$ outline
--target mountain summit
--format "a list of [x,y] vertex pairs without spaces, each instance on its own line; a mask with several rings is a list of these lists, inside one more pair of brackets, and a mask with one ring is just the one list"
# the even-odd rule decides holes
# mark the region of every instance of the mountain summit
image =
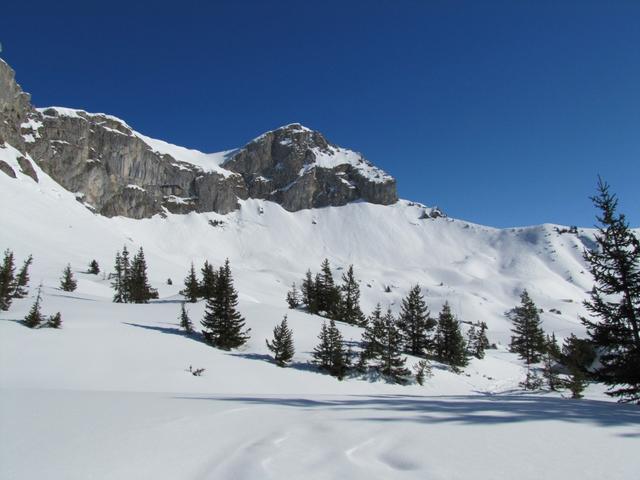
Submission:
[[[207,154],[147,137],[135,131],[123,121],[110,115],[58,107],[36,109],[16,82],[13,70],[0,59],[0,144],[9,144],[34,161],[59,184],[75,194],[86,206],[103,215],[143,218],[166,213],[211,212],[228,213],[238,208],[238,200],[253,198],[275,201],[290,211],[329,206],[340,206],[358,200],[387,205],[398,201],[395,179],[371,164],[359,153],[333,145],[320,133],[296,123],[290,124],[261,135],[239,149]],[[12,170],[9,165],[0,165],[0,170],[11,176]]]

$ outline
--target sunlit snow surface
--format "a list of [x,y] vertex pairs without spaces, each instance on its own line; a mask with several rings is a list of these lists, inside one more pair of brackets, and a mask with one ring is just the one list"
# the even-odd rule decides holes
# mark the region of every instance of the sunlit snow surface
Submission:
[[[577,315],[585,313],[581,304],[591,283],[580,255],[593,232],[581,231],[580,236],[556,233],[552,225],[500,230],[449,219],[421,219],[425,207],[402,201],[389,207],[363,203],[291,213],[269,202],[245,201],[239,211],[227,215],[193,214],[143,220],[97,217],[37,168],[39,184],[20,172],[15,149],[0,147],[0,157],[16,170],[17,180],[0,172],[0,248],[12,248],[19,262],[32,252],[31,295],[40,281],[44,286],[43,313],[62,312],[63,330],[30,330],[20,324],[34,297],[16,301],[9,312],[0,312],[0,479],[99,479],[267,479],[405,479],[553,479],[588,478],[635,479],[640,468],[640,409],[608,402],[600,386],[589,387],[586,400],[573,401],[556,394],[525,395],[517,387],[524,374],[522,364],[506,350],[511,328],[503,313],[517,303],[520,290],[526,286],[541,309],[544,328],[562,338],[572,333],[584,334]],[[488,322],[490,340],[499,346],[457,375],[436,364],[433,377],[424,385],[396,386],[374,379],[350,378],[342,382],[317,372],[308,363],[322,319],[285,308],[285,291],[310,268],[317,270],[323,257],[330,258],[336,277],[352,262],[361,283],[363,307],[368,313],[378,301],[395,310],[411,285],[419,281],[433,313],[447,300],[462,320]],[[250,342],[238,352],[221,352],[179,331],[177,324],[182,281],[192,260],[199,267],[206,258],[217,266],[229,257],[240,296],[240,307],[253,333]],[[115,252],[126,244],[131,251],[144,246],[152,284],[159,289],[161,299],[149,305],[113,304],[107,278],[81,273],[95,257],[104,271],[110,270]],[[284,314],[288,314],[296,345],[294,365],[282,370],[270,362],[264,341]],[[78,291],[68,294],[57,289],[62,270],[69,261],[79,281]],[[204,303],[186,305],[196,326],[202,318]],[[346,339],[357,342],[361,332],[359,328],[339,325]],[[206,369],[201,378],[189,374],[189,366]],[[221,220],[223,225],[213,228],[208,220]]]

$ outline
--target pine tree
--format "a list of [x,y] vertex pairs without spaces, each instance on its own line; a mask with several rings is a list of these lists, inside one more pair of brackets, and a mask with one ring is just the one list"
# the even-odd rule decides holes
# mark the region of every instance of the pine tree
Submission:
[[321,272],[316,278],[315,285],[319,312],[324,312],[327,317],[335,319],[340,315],[340,292],[334,281],[329,261],[325,258],[321,266]]
[[111,285],[115,292],[113,298],[113,302],[118,303],[124,303],[126,300],[125,281],[123,269],[123,264],[121,255],[119,251],[116,254],[114,266],[114,273],[111,275],[113,280]]
[[25,318],[24,323],[27,327],[31,328],[35,328],[41,325],[44,320],[40,310],[41,308],[41,294],[42,284],[38,287],[36,299],[29,312]]
[[344,350],[344,344],[342,336],[335,324],[335,321],[331,319],[328,327],[325,321],[318,337],[320,342],[314,349],[313,354],[314,362],[322,369],[326,371],[331,375],[341,379],[346,375],[348,362],[346,353]]
[[13,293],[13,298],[23,298],[27,296],[28,292],[27,288],[29,281],[29,274],[28,270],[33,261],[32,255],[29,255],[23,264],[15,280],[15,289]]
[[216,289],[217,275],[213,267],[209,262],[205,260],[204,264],[201,270],[202,277],[202,281],[200,285],[200,296],[206,299],[212,299],[215,295]]
[[179,317],[180,322],[180,326],[185,332],[189,334],[193,333],[194,329],[185,306],[185,302],[181,302],[181,311]]
[[577,370],[587,374],[590,368],[597,357],[596,351],[593,344],[587,339],[583,339],[579,338],[572,333],[563,343],[560,358],[560,362],[567,367],[570,371]]
[[342,284],[340,288],[341,293],[340,312],[339,318],[345,322],[353,325],[364,326],[365,320],[364,314],[362,313],[359,302],[360,298],[360,289],[358,283],[355,279],[353,265],[350,265],[346,273],[342,275]]
[[545,344],[545,350],[542,356],[543,367],[542,374],[543,378],[546,380],[548,388],[552,391],[556,391],[563,385],[556,370],[556,364],[561,361],[562,354],[554,332],[551,336],[546,335]]
[[300,296],[297,288],[295,282],[294,282],[291,289],[287,293],[286,300],[289,308],[294,309],[298,308],[300,304]]
[[131,285],[131,264],[128,249],[124,245],[121,256],[122,278],[122,288],[123,298],[122,302],[127,303],[131,301],[130,297]]
[[617,214],[618,199],[609,190],[609,185],[599,178],[598,185],[598,194],[591,199],[601,213],[596,217],[599,223],[596,237],[597,249],[585,250],[584,257],[595,280],[595,284],[591,292],[590,300],[585,302],[585,306],[596,320],[581,318],[592,341],[600,353],[600,366],[596,372],[598,379],[609,386],[608,395],[616,397],[623,402],[640,402],[640,241],[630,228],[624,214]]
[[68,292],[72,292],[76,290],[77,286],[77,282],[74,277],[71,267],[68,263],[63,272],[63,275],[60,281],[60,288],[64,291]]
[[369,318],[367,322],[361,338],[361,345],[362,349],[360,355],[360,365],[364,367],[368,361],[378,358],[382,353],[383,348],[384,332],[385,327],[381,307],[379,302]]
[[388,309],[382,321],[382,348],[378,360],[377,367],[381,374],[396,383],[405,383],[407,376],[411,374],[405,366],[406,358],[401,356],[402,348],[402,336],[396,325],[396,321],[390,309]]
[[455,370],[468,365],[468,360],[466,356],[466,345],[460,329],[459,323],[452,313],[448,302],[445,303],[439,316],[436,338],[436,353],[438,360],[451,366]]
[[97,275],[100,273],[100,270],[98,262],[94,259],[89,263],[88,273],[92,274]]
[[479,322],[476,324],[472,324],[468,332],[467,349],[468,354],[482,360],[485,355],[485,350],[489,348],[489,342],[486,333],[488,328],[486,322]]
[[186,301],[193,303],[197,302],[200,291],[200,286],[198,280],[196,276],[195,269],[192,261],[189,273],[185,279],[184,282],[185,287],[180,293],[184,296]]
[[424,356],[426,351],[430,351],[433,345],[430,334],[437,323],[429,317],[430,313],[425,302],[419,285],[415,285],[410,291],[406,298],[402,300],[402,305],[398,325],[399,328],[402,333],[405,352],[415,356]]
[[302,301],[309,313],[315,314],[318,313],[318,305],[317,298],[316,285],[312,276],[311,270],[307,270],[306,274],[301,287]]
[[47,321],[45,325],[46,327],[51,328],[57,329],[61,328],[62,324],[62,318],[60,312],[58,312],[55,314],[50,316]]
[[13,252],[7,249],[4,253],[4,257],[2,265],[0,268],[0,310],[5,311],[9,309],[11,305],[15,288],[15,271],[14,256]]
[[521,295],[521,304],[515,307],[507,313],[507,317],[513,322],[512,332],[515,334],[511,337],[510,351],[519,354],[520,358],[526,362],[527,366],[539,362],[546,348],[544,333],[542,329],[537,307],[529,296],[528,292],[525,289]]
[[432,376],[432,371],[431,366],[426,359],[421,359],[414,365],[413,369],[416,381],[420,386],[424,385],[425,379]]
[[293,331],[288,327],[287,316],[285,315],[281,323],[274,328],[273,333],[273,338],[272,342],[266,341],[267,348],[274,354],[274,360],[277,365],[284,368],[292,359],[295,352],[293,341]]
[[142,246],[133,258],[130,269],[130,274],[127,282],[128,288],[128,298],[131,303],[148,303],[150,299],[157,298],[157,291],[150,286],[147,274],[147,266]]
[[215,293],[212,298],[207,299],[204,318],[201,323],[204,328],[203,333],[207,342],[216,347],[224,350],[228,350],[242,346],[248,340],[250,329],[244,329],[245,321],[237,309],[238,303],[238,295],[234,286],[229,262],[227,258],[224,267],[220,267],[217,277]]

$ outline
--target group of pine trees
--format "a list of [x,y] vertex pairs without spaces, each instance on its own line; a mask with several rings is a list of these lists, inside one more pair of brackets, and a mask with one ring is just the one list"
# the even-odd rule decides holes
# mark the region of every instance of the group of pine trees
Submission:
[[[204,317],[201,322],[203,328],[202,334],[206,342],[215,347],[225,350],[235,349],[246,343],[250,336],[250,329],[245,328],[245,320],[238,309],[238,293],[235,287],[228,258],[217,272],[209,262],[205,261],[202,271],[202,281],[198,280],[193,263],[185,280],[185,287],[181,292],[187,302],[195,302],[202,296],[206,301]],[[181,306],[180,319],[180,325],[188,333],[193,333],[194,329],[183,302]]]
[[286,298],[289,307],[293,309],[303,307],[310,313],[324,316],[330,319],[339,320],[357,326],[365,326],[365,317],[360,307],[360,289],[354,273],[352,264],[342,276],[342,283],[338,286],[334,280],[329,261],[325,259],[322,263],[320,272],[314,275],[308,270],[299,290],[294,282]]
[[[17,275],[15,273],[15,261],[13,252],[7,249],[4,253],[3,261],[0,267],[0,310],[8,311],[14,299],[25,298],[28,294],[28,286],[30,279],[29,270],[34,258],[30,255],[25,259]],[[61,314],[59,312],[46,318],[41,312],[42,297],[41,292],[42,286],[39,285],[35,301],[22,323],[29,328],[40,328],[44,327],[55,328],[60,328],[62,324]]]
[[[510,350],[518,355],[525,362],[527,369],[526,376],[520,386],[528,390],[535,390],[541,388],[545,382],[549,390],[556,391],[565,388],[570,390],[573,398],[580,398],[589,374],[588,369],[595,358],[595,350],[589,341],[579,339],[573,335],[566,339],[561,349],[554,334],[546,336],[543,330],[538,308],[525,289],[521,295],[521,303],[509,311],[507,315],[513,323]],[[565,373],[564,377],[560,378],[560,373]],[[541,369],[535,366],[542,363]],[[542,374],[542,379],[539,374],[540,370]]]
[[18,299],[26,297],[28,293],[29,274],[29,270],[34,258],[30,255],[25,259],[16,276],[15,268],[16,269],[14,253],[8,249],[4,253],[2,265],[0,265],[0,311],[8,311],[14,299]]
[[117,303],[148,303],[149,300],[158,298],[158,291],[150,286],[147,274],[147,266],[142,246],[131,260],[126,246],[124,246],[122,252],[117,252],[115,259],[114,272],[110,276],[112,279],[112,287],[115,291],[113,301]]

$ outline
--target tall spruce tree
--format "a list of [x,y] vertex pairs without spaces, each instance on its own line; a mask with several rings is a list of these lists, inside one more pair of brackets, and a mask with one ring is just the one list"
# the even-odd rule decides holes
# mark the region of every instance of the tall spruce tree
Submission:
[[640,240],[630,229],[624,214],[617,212],[618,201],[616,195],[611,193],[609,185],[599,177],[597,195],[591,198],[600,213],[596,218],[598,222],[596,238],[597,248],[584,251],[584,256],[595,282],[589,300],[585,302],[585,307],[595,319],[582,318],[582,323],[586,326],[590,337],[600,354],[600,366],[596,372],[598,379],[609,386],[608,395],[616,397],[622,402],[640,402]]
[[346,273],[342,274],[342,284],[340,288],[341,293],[340,312],[339,316],[340,320],[353,325],[364,326],[365,321],[365,317],[360,307],[360,289],[354,274],[353,265],[350,265]]
[[41,311],[41,295],[42,285],[40,285],[37,290],[36,299],[30,310],[24,320],[25,325],[30,328],[36,328],[40,326],[44,320]]
[[435,320],[430,318],[430,314],[423,296],[419,285],[415,285],[410,291],[406,298],[402,300],[402,305],[398,325],[403,337],[403,341],[405,352],[417,356],[423,356],[432,349],[433,345],[431,334],[436,324]]
[[88,273],[92,274],[97,275],[100,273],[100,270],[98,262],[94,259],[89,263]]
[[340,290],[336,285],[334,280],[329,261],[325,258],[321,266],[321,272],[316,278],[316,290],[318,306],[318,311],[325,313],[327,317],[335,319],[339,316],[341,308]]
[[296,286],[296,283],[294,282],[291,289],[287,292],[286,299],[289,309],[297,309],[300,305],[300,294]]
[[194,328],[185,306],[185,302],[181,302],[181,309],[179,317],[180,322],[180,326],[186,333],[190,334],[194,332]]
[[396,319],[389,308],[382,320],[382,325],[381,350],[378,356],[377,368],[379,369],[380,373],[395,383],[406,383],[408,377],[411,373],[405,366],[406,358],[401,356],[402,348],[402,336],[396,324]]
[[123,302],[126,303],[130,302],[130,289],[131,267],[131,262],[128,249],[124,245],[121,255],[122,279],[123,298]]
[[341,379],[346,375],[349,361],[347,352],[345,352],[343,338],[333,319],[331,319],[329,325],[324,322],[320,333],[318,337],[321,342],[314,348],[313,355],[314,361],[321,369],[326,371],[331,375]]
[[313,278],[311,270],[307,270],[306,274],[301,287],[302,301],[309,313],[315,314],[318,313],[318,305],[316,283]]
[[541,327],[541,321],[539,317],[538,310],[536,306],[525,289],[521,295],[521,304],[515,307],[506,314],[513,324],[510,351],[519,354],[520,358],[525,361],[528,367],[532,364],[539,362],[546,348],[544,332]]
[[273,338],[271,342],[265,339],[268,349],[273,353],[275,363],[281,367],[285,367],[292,359],[295,352],[293,340],[293,331],[288,327],[287,316],[285,315],[281,323],[275,326],[273,332]]
[[455,370],[468,365],[468,360],[466,354],[466,345],[457,319],[453,315],[449,304],[446,301],[439,315],[436,337],[436,353],[438,360],[449,365]]
[[369,317],[364,330],[362,334],[361,341],[360,365],[365,368],[367,361],[378,358],[382,354],[384,337],[384,331],[385,327],[381,307],[379,303]]
[[193,262],[192,262],[190,267],[190,271],[184,281],[185,288],[180,292],[185,298],[186,301],[193,303],[197,302],[200,291],[200,286],[196,274]]
[[202,277],[202,281],[200,284],[200,296],[206,299],[211,299],[215,296],[216,290],[217,274],[212,266],[206,259],[201,270]]
[[27,287],[30,279],[29,276],[29,268],[33,261],[32,255],[29,255],[23,264],[15,280],[15,288],[13,294],[13,298],[24,298],[28,293]]
[[3,263],[0,267],[0,310],[6,311],[10,308],[15,290],[15,265],[13,252],[7,249],[4,253]]
[[128,280],[128,297],[130,302],[135,303],[148,303],[150,299],[157,298],[157,291],[151,287],[148,280],[146,260],[145,259],[143,248],[141,246],[133,259],[130,268],[130,274]]
[[468,335],[467,350],[469,354],[479,359],[483,359],[485,355],[485,350],[490,347],[486,332],[488,328],[486,322],[478,322],[478,324],[473,324],[469,330]]
[[203,333],[206,341],[213,346],[224,350],[228,350],[242,346],[248,340],[250,329],[245,329],[245,320],[237,309],[238,303],[238,295],[233,285],[233,281],[230,266],[228,258],[220,269],[217,275],[215,292],[212,298],[207,299],[204,318],[201,323],[204,328]]
[[63,275],[60,281],[60,288],[64,291],[68,292],[72,292],[76,290],[77,286],[77,282],[74,277],[71,268],[70,264],[68,264],[63,271]]
[[112,279],[111,285],[115,292],[113,298],[113,302],[118,303],[126,303],[126,280],[124,276],[122,257],[119,251],[115,255],[114,269],[114,273],[111,275]]

